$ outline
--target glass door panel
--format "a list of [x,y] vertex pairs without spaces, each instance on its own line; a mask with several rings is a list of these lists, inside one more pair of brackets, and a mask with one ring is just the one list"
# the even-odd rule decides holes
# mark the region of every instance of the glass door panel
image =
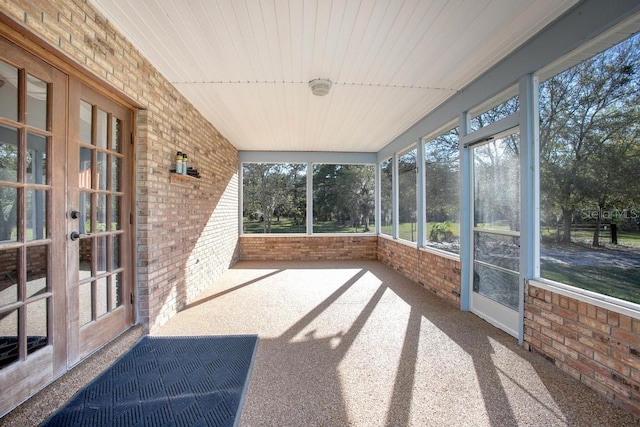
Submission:
[[517,313],[521,296],[519,292],[520,244],[520,181],[519,158],[519,133],[508,133],[494,138],[489,142],[473,147],[473,294],[472,305],[478,313],[509,332],[517,331]]
[[124,242],[129,239],[129,224],[121,222],[121,218],[129,215],[128,195],[122,190],[131,188],[123,171],[128,169],[127,146],[120,141],[130,128],[130,111],[111,102],[85,86],[78,84],[72,92],[78,96],[74,110],[76,114],[71,136],[75,143],[69,152],[70,160],[78,169],[69,171],[69,194],[77,194],[77,218],[68,222],[72,250],[69,262],[76,269],[69,273],[75,283],[72,298],[77,299],[78,322],[71,327],[78,335],[78,346],[72,357],[79,359],[112,338],[132,322],[131,303],[125,304],[123,285],[128,284],[122,277],[130,277],[127,269],[129,265],[120,261],[130,258],[122,252],[130,249]]

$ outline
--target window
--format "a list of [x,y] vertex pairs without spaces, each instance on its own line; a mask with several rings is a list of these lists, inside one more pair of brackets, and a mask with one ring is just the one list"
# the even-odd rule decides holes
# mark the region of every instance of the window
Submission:
[[540,109],[541,276],[558,282],[639,303],[640,263],[640,181],[637,176],[640,169],[640,89],[639,84],[640,36],[636,35],[598,55],[581,63],[542,83],[539,91]]
[[425,160],[426,186],[425,190],[426,210],[426,246],[435,248],[458,254],[460,249],[459,218],[459,199],[460,195],[459,170],[458,128],[454,128],[435,138],[425,142]]
[[413,242],[417,242],[417,222],[416,213],[417,202],[416,198],[417,182],[417,149],[414,149],[398,157],[398,171],[399,191],[398,200],[399,208],[398,212],[399,220],[398,238]]
[[[470,122],[469,133],[474,132],[490,124],[506,118],[508,116],[517,112],[519,105],[519,99],[518,94],[508,99],[472,118]],[[495,105],[495,100],[489,101]],[[510,91],[505,92],[510,94]],[[516,90],[515,88],[511,90]]]
[[306,164],[276,164],[256,163],[254,164],[243,164],[243,232],[248,234],[257,233],[306,233]]
[[313,233],[337,233],[370,232],[374,223],[375,195],[375,165],[355,165],[319,164],[313,166]]
[[389,159],[381,163],[381,174],[380,172],[381,188],[380,202],[381,216],[380,233],[388,235],[393,235],[393,186],[392,182],[393,178],[393,160]]

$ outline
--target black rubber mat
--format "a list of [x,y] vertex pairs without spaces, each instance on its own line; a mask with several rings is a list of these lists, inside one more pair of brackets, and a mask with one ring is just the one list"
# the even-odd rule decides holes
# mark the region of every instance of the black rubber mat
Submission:
[[237,424],[244,394],[246,389],[258,338],[254,336],[145,337],[112,366],[79,392],[63,407],[44,422],[43,426],[232,426]]

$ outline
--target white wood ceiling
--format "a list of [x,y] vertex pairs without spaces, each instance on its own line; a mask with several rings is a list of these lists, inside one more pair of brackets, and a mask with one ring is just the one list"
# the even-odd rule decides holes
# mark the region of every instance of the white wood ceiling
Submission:
[[[578,1],[574,0],[206,0],[90,0],[183,94],[240,150],[377,152],[396,136],[509,54]],[[317,77],[333,81],[332,90],[324,97],[313,97],[307,83]]]

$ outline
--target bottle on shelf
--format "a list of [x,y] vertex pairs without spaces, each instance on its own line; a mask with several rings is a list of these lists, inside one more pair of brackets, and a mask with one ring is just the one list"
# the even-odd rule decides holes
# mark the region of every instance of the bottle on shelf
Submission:
[[188,158],[186,153],[183,153],[183,157],[182,172],[183,175],[187,175],[188,169]]
[[178,174],[182,174],[183,172],[183,153],[179,151],[178,151],[176,155],[176,166],[175,173]]

